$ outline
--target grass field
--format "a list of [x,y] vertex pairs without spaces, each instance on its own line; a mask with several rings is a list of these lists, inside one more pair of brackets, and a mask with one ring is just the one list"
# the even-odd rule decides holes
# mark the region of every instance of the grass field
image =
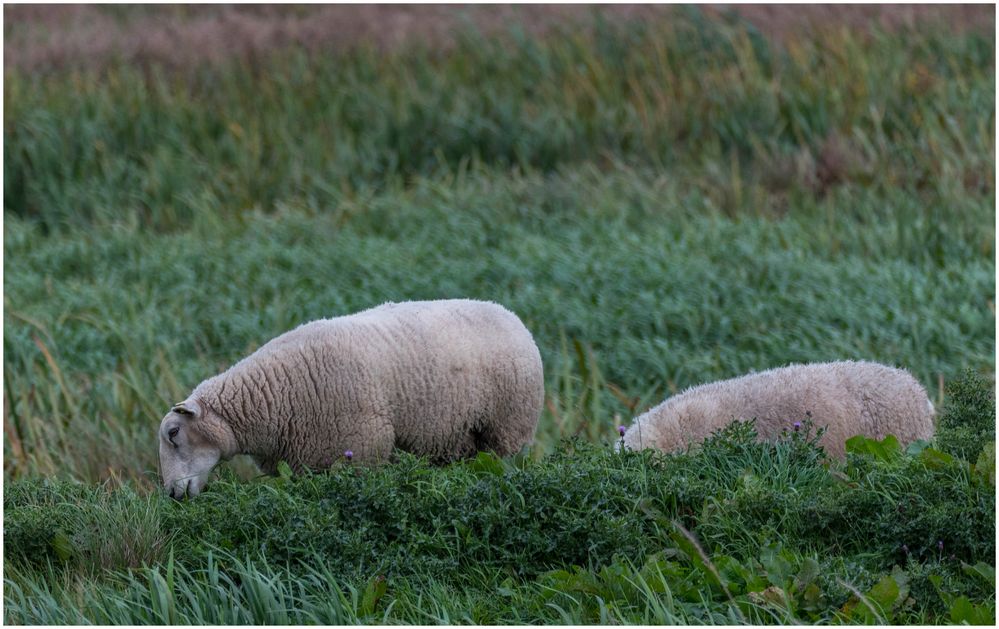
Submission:
[[[290,50],[183,70],[150,64],[40,72],[7,69],[4,84],[4,392],[5,620],[12,623],[277,622],[945,622],[994,618],[994,478],[984,474],[994,433],[995,292],[995,43],[991,36],[927,25],[870,33],[830,29],[807,39],[770,40],[737,18],[718,20],[690,8],[668,20],[608,21],[539,36],[517,29],[486,39],[460,36],[446,52],[425,46],[321,54]],[[246,482],[246,461],[222,471],[224,479],[191,504],[172,504],[157,493],[155,427],[172,402],[273,336],[309,319],[349,313],[388,301],[449,297],[493,299],[518,313],[535,335],[545,363],[547,396],[535,444],[522,458],[433,469],[409,460],[382,470]],[[847,464],[822,465],[813,449],[797,436],[778,446],[751,446],[737,430],[706,450],[667,461],[610,452],[617,424],[688,385],[793,362],[866,358],[907,367],[954,424],[927,451],[907,453],[870,445]],[[902,503],[923,510],[905,529],[895,511]],[[282,513],[273,532],[256,518]],[[204,531],[203,521],[232,523],[218,531]]]

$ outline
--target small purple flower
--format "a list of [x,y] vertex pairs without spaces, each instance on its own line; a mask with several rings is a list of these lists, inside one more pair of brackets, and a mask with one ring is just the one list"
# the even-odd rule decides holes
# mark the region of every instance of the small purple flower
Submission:
[[350,450],[346,450],[344,453],[345,458],[349,461],[351,461],[353,456],[353,452]]
[[942,540],[938,540],[937,547],[939,549],[937,550],[942,552],[944,545],[943,541]]
[[795,421],[793,424],[794,430],[796,431],[800,430],[800,429],[802,425],[800,421]]
[[620,425],[617,429],[620,436],[623,438],[626,432],[626,428],[624,425]]
[[909,553],[909,549],[907,545],[905,544],[903,544],[901,548],[904,554],[908,555]]

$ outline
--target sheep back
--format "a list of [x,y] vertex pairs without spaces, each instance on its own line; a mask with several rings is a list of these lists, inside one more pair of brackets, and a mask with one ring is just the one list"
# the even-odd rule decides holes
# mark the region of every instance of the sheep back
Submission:
[[934,432],[933,407],[924,388],[906,371],[876,363],[860,361],[834,362],[788,366],[694,387],[671,398],[638,417],[625,434],[624,445],[631,449],[652,447],[668,451],[677,450],[700,441],[732,421],[755,419],[759,439],[774,440],[785,430],[793,431],[793,423],[811,417],[815,426],[827,428],[819,442],[829,455],[840,457],[845,456],[845,441],[856,434],[880,439],[891,433],[902,443],[931,438]]

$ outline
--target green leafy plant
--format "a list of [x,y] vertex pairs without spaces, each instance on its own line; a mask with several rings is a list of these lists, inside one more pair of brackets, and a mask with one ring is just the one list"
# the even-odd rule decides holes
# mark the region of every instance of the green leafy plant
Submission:
[[995,446],[995,397],[993,387],[981,375],[969,369],[964,372],[961,377],[950,382],[946,389],[947,406],[938,418],[937,441],[941,449],[970,461],[975,461],[987,446],[991,446],[993,453]]

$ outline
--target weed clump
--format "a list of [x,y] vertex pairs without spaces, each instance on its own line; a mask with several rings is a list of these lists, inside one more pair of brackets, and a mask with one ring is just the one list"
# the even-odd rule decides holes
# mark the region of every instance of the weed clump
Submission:
[[947,405],[938,419],[937,436],[937,443],[942,450],[969,461],[975,461],[982,452],[984,447],[995,440],[995,423],[996,413],[994,392],[990,384],[980,374],[968,368],[961,377],[950,382],[945,390]]

